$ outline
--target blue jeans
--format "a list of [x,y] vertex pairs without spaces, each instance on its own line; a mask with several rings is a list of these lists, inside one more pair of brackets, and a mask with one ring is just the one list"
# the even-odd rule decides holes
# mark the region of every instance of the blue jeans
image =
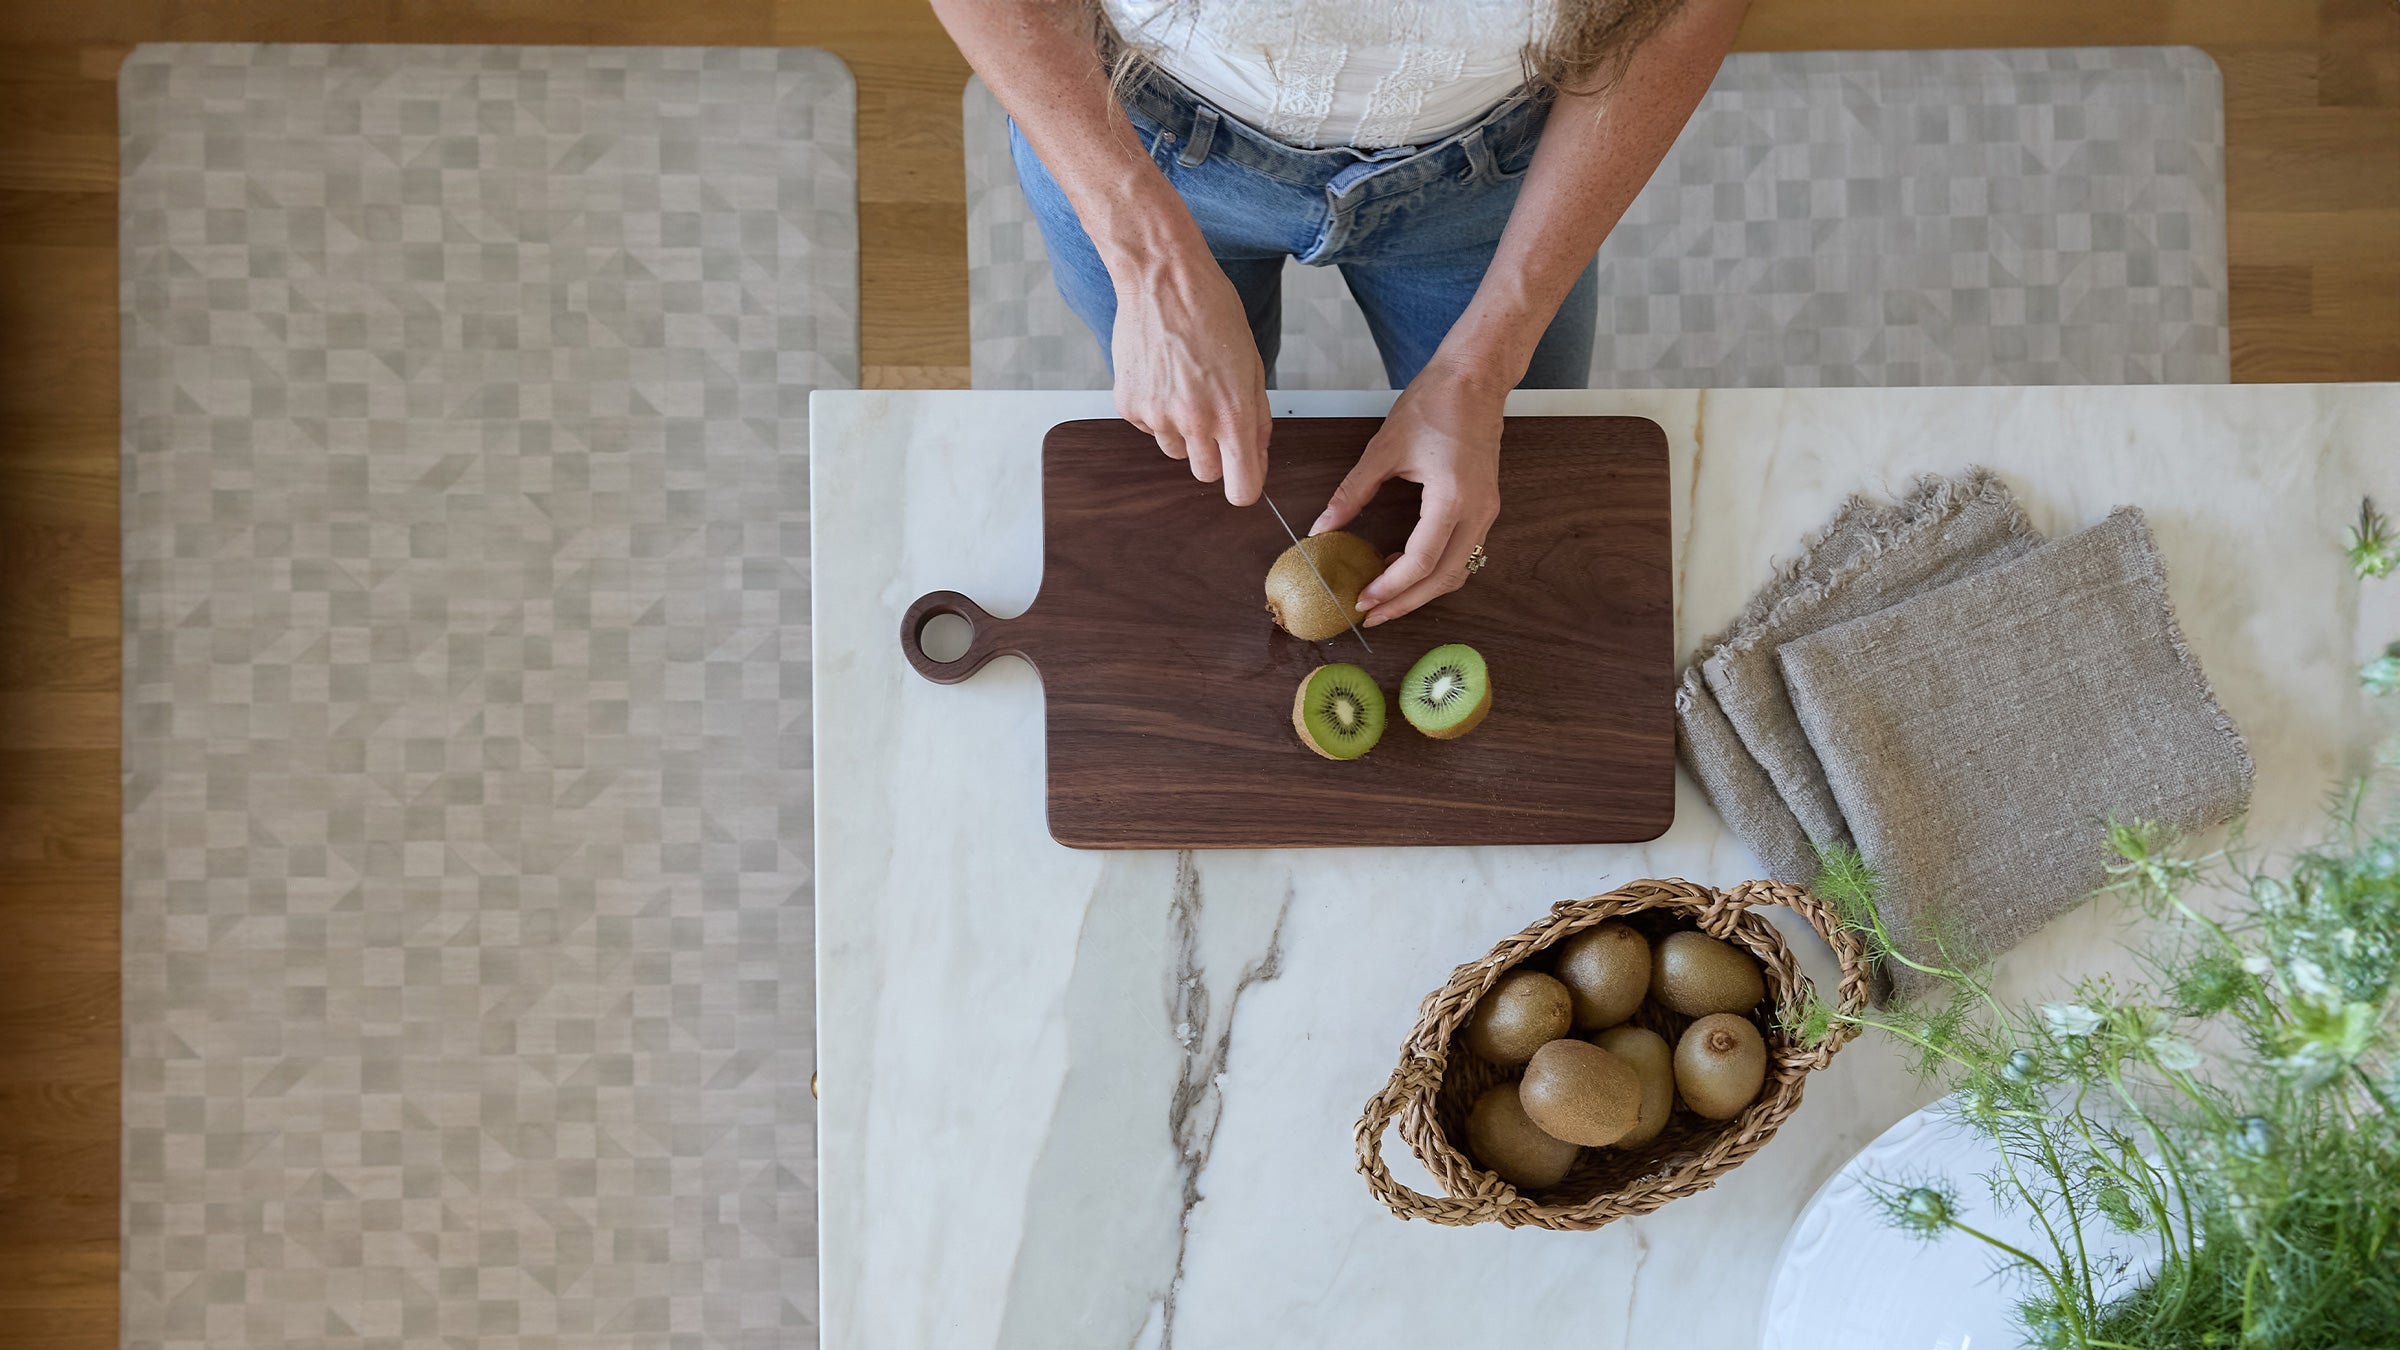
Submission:
[[[1392,387],[1404,388],[1423,367],[1469,303],[1492,259],[1541,134],[1548,103],[1520,95],[1460,132],[1426,147],[1305,150],[1285,145],[1222,113],[1155,71],[1124,92],[1127,115],[1158,165],[1190,209],[1217,262],[1239,293],[1272,386],[1281,333],[1281,277],[1287,256],[1312,266],[1338,265],[1372,332]],[[1042,231],[1055,280],[1068,303],[1110,353],[1116,290],[1067,199],[1011,120],[1011,144],[1020,182]],[[1596,263],[1585,268],[1538,344],[1521,388],[1583,388],[1587,383],[1596,319]]]

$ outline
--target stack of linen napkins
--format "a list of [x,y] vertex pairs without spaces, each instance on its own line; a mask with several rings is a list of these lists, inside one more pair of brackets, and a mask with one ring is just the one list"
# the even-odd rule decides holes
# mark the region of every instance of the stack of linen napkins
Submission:
[[[1818,848],[1854,846],[1882,875],[1885,920],[1900,951],[1915,959],[1971,962],[1997,955],[2088,894],[2105,879],[2107,822],[2145,819],[2190,832],[2224,823],[2247,806],[2253,762],[2177,631],[2158,554],[2139,509],[2124,507],[2084,532],[2045,543],[1997,476],[1978,468],[1954,479],[1928,477],[1896,505],[1855,498],[1683,673],[1676,700],[1683,758],[1714,806],[1779,880],[1805,885],[1818,872]],[[1895,965],[1892,991],[1907,998],[1928,982]]]

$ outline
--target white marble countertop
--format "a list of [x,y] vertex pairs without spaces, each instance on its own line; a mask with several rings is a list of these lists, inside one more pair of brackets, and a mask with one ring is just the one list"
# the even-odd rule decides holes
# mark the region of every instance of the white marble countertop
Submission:
[[[1896,1056],[1870,1037],[1842,1053],[1773,1142],[1709,1192],[1586,1235],[1404,1222],[1387,1213],[1354,1171],[1351,1126],[1390,1070],[1423,993],[1556,901],[1650,875],[1732,884],[1758,868],[1686,781],[1671,831],[1640,847],[1098,854],[1058,847],[1044,829],[1043,703],[1033,671],[1009,660],[948,688],[915,677],[895,641],[899,614],[921,592],[955,587],[1005,616],[1028,605],[1040,584],[1039,438],[1055,421],[1110,414],[1106,393],[817,393],[812,401],[823,1343],[834,1350],[1467,1346],[1751,1346],[1777,1249],[1801,1203],[1845,1158],[1924,1099]],[[1525,393],[1512,412],[1647,415],[1672,439],[1679,655],[1716,628],[1847,492],[1983,462],[2003,472],[2041,529],[2064,534],[2129,501],[2149,512],[2187,636],[2258,760],[2251,839],[2273,846],[2306,836],[2332,779],[2363,767],[2377,719],[2350,672],[2400,629],[2400,581],[2364,591],[2349,579],[2336,540],[2366,491],[2400,506],[2400,385]],[[2030,991],[2109,960],[2117,919],[2097,905],[2059,921],[2008,958],[2005,981]],[[1390,394],[1277,394],[1277,415],[1380,414]],[[1787,922],[1813,975],[1831,973],[1824,947]],[[1431,1186],[1395,1135],[1386,1150],[1404,1181]]]

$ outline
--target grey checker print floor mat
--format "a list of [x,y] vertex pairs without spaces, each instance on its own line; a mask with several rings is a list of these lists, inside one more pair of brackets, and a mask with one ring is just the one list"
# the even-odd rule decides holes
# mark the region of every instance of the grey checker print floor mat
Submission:
[[842,64],[815,50],[173,46],[138,50],[122,73],[125,604],[123,1342],[127,1347],[660,1348],[813,1345],[816,1307],[805,395],[857,383],[854,93]]
[[[1663,387],[2220,382],[2229,378],[2221,80],[2213,63],[2195,48],[2174,47],[1734,54],[1679,140],[1602,249],[1593,387]],[[1039,235],[1015,183],[998,102],[977,82],[964,96],[974,383],[978,388],[1105,387],[1101,352],[1051,287]],[[1283,387],[1380,388],[1385,382],[1365,327],[1334,269],[1287,265]]]

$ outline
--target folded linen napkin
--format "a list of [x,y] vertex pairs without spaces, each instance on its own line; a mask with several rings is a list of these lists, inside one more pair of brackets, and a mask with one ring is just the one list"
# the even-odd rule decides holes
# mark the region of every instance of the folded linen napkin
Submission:
[[[2191,658],[2172,614],[2160,559],[2141,511],[2128,506],[2088,530],[1877,612],[1785,642],[1776,652],[1793,706],[1858,849],[1881,872],[1894,939],[1904,953],[1930,956],[1936,935],[1961,959],[1993,955],[2012,946],[2103,883],[2106,820],[2141,818],[2189,831],[2221,825],[2246,807],[2254,769],[2245,745]],[[1927,982],[1904,969],[1892,971],[1894,991],[1905,998]]]
[[1680,757],[1724,822],[1760,859],[1770,877],[1789,884],[1806,885],[1820,870],[1816,852],[1791,809],[1782,802],[1771,779],[1752,757],[1706,687],[1697,662],[1683,672],[1676,697]]
[[1680,681],[1676,703],[1681,757],[1714,806],[1778,881],[1805,885],[1818,871],[1816,848],[1852,843],[1781,681],[1773,656],[1782,642],[1867,613],[2031,549],[2041,542],[2002,482],[1987,470],[1975,467],[1955,480],[1927,475],[1902,501],[1888,506],[1863,495],[1853,495],[1749,603],[1725,633],[1704,642]]
[[1780,646],[1829,626],[1856,619],[2030,551],[2042,542],[2005,486],[1987,470],[1976,469],[1955,480],[1927,477],[1891,511],[1879,512],[1855,498],[1788,575],[1765,610],[1757,609],[1698,663],[1708,690],[1809,840],[1821,847],[1853,842],[1775,665]]

